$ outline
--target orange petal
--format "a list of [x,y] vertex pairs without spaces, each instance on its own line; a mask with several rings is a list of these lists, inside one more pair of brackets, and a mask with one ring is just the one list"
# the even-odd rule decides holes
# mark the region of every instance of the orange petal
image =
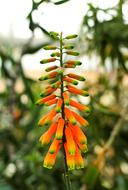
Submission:
[[69,94],[66,90],[64,93],[63,91],[64,104],[69,105],[70,100],[69,99]]
[[84,161],[79,150],[77,146],[76,145],[76,149],[75,160],[75,165],[76,169],[79,169],[84,168]]
[[60,146],[59,146],[54,154],[50,154],[49,152],[47,153],[44,159],[44,161],[43,165],[45,168],[52,169],[52,168],[54,165],[56,160],[57,154],[60,148]]
[[86,113],[90,112],[89,107],[81,104],[73,100],[70,100],[70,105],[80,110],[81,111],[88,112]]
[[55,137],[54,139],[51,145],[50,144],[49,153],[51,154],[55,153],[58,147],[61,142],[61,141],[56,139]]
[[50,124],[52,120],[56,115],[57,114],[55,110],[56,109],[52,109],[47,116],[44,122],[45,125],[49,124],[49,122]]
[[87,138],[83,132],[78,126],[79,125],[72,125],[72,124],[68,122],[68,126],[72,131],[73,135],[79,140],[81,144],[87,144]]
[[47,72],[54,70],[58,68],[59,67],[55,65],[50,67],[49,67],[44,70]]
[[65,122],[63,118],[59,118],[58,123],[56,134],[56,136],[55,136],[57,140],[58,140],[62,139],[63,135],[63,131],[64,125]]
[[66,75],[72,78],[76,79],[80,81],[85,81],[85,78],[76,74],[72,73],[70,73]]
[[83,126],[88,126],[89,125],[88,121],[81,116],[76,113],[77,112],[72,111],[73,116],[74,116],[79,123]]
[[35,103],[38,105],[40,105],[50,100],[55,98],[57,96],[53,94],[51,95],[50,95],[44,98],[42,98]]
[[59,99],[55,98],[51,100],[50,100],[45,103],[46,106],[49,106],[55,104],[58,100]]
[[57,102],[56,109],[55,107],[56,112],[60,112],[61,111],[62,103],[63,105],[63,101],[60,97]]
[[75,160],[74,155],[69,154],[68,151],[67,147],[67,143],[65,143],[64,146],[65,151],[66,155],[66,160],[68,168],[68,170],[72,170],[75,169]]
[[70,92],[76,94],[83,95],[84,96],[88,96],[89,95],[87,91],[81,90],[71,85],[66,85],[66,86],[69,91]]
[[67,147],[69,154],[74,155],[76,150],[76,148],[72,133],[69,127],[66,127],[65,130],[65,134],[67,145]]
[[56,132],[57,126],[57,122],[53,123],[45,133],[41,136],[39,140],[41,143],[42,144],[44,145],[49,143],[51,139],[53,134]]
[[83,153],[86,153],[88,151],[87,144],[81,144],[79,140],[78,141],[77,137],[74,136],[75,141],[79,148]]
[[78,83],[77,81],[68,77],[64,76],[63,79],[65,81],[71,83],[75,85],[79,84]]
[[74,125],[76,124],[76,120],[74,116],[75,115],[73,115],[71,110],[65,107],[64,110],[65,115],[68,120]]

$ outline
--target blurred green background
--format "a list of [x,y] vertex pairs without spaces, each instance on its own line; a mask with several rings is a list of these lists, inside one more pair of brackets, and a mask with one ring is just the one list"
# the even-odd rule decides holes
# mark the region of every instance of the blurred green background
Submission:
[[[85,60],[81,70],[87,79],[84,88],[88,88],[90,95],[88,102],[92,110],[88,118],[91,127],[86,130],[88,140],[88,152],[84,155],[86,162],[86,167],[81,170],[77,170],[70,172],[73,190],[128,190],[128,18],[126,13],[128,12],[128,0],[119,0],[114,6],[106,7],[97,6],[93,1],[84,1],[80,0],[78,4],[85,3],[85,11],[78,29],[79,39],[75,41],[78,51],[81,53],[80,60]],[[42,48],[44,44],[56,43],[49,35],[49,29],[44,27],[41,23],[34,20],[34,14],[40,12],[40,6],[48,7],[46,11],[51,11],[49,5],[54,5],[60,12],[66,4],[75,3],[74,0],[59,0],[54,1],[46,0],[36,1],[31,1],[31,9],[28,10],[26,19],[27,23],[26,27],[31,34],[29,39],[24,38],[24,32],[22,35],[24,39],[19,40],[14,38],[13,35],[9,38],[3,38],[0,33],[0,190],[66,190],[62,174],[63,172],[63,163],[62,155],[59,154],[56,164],[53,170],[47,170],[42,167],[43,156],[47,149],[40,146],[38,140],[44,130],[37,128],[37,123],[41,115],[47,111],[45,107],[36,107],[35,103],[43,86],[36,80],[40,75],[43,70],[43,67],[37,70],[31,71],[31,61],[34,57]],[[22,63],[24,57],[29,55],[33,56],[28,62],[29,68]],[[41,38],[35,39],[35,32],[39,33]],[[65,19],[72,15],[72,6],[71,11]],[[4,23],[4,18],[1,17],[1,24]],[[40,58],[44,58],[43,52],[41,52]],[[69,24],[71,28],[75,21]],[[42,20],[46,16],[42,14]],[[58,15],[59,18],[65,15]],[[39,59],[37,64],[39,68]],[[86,69],[86,63],[88,66]],[[2,0],[0,3],[2,5]]]

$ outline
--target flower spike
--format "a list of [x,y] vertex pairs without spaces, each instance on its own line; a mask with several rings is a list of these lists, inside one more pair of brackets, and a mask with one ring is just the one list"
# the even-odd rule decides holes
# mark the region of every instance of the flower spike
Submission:
[[40,62],[41,64],[50,63],[58,61],[61,63],[59,65],[54,64],[44,70],[48,73],[40,77],[39,80],[42,82],[46,82],[46,79],[48,84],[42,91],[40,95],[43,96],[35,103],[38,105],[43,105],[48,107],[52,106],[51,110],[49,109],[48,113],[39,120],[38,125],[43,126],[44,129],[47,124],[47,130],[42,135],[39,140],[42,146],[49,145],[48,151],[44,159],[43,166],[49,169],[52,169],[55,163],[58,151],[60,151],[62,145],[63,152],[65,159],[66,168],[69,170],[80,169],[84,167],[84,160],[81,154],[87,152],[87,138],[83,131],[82,132],[81,126],[88,126],[88,121],[77,113],[72,110],[74,108],[79,110],[79,114],[81,112],[87,116],[90,111],[89,107],[78,102],[70,97],[72,93],[76,95],[89,96],[88,92],[82,89],[77,88],[73,85],[77,85],[81,80],[81,82],[85,81],[85,77],[72,73],[65,72],[66,68],[75,68],[83,63],[81,61],[68,59],[66,60],[63,59],[63,55],[65,54],[73,56],[78,56],[79,52],[71,50],[75,48],[74,44],[67,43],[68,40],[76,38],[77,36],[76,34],[72,34],[64,37],[62,32],[58,33],[51,30],[50,36],[57,41],[59,41],[59,45],[48,45],[44,47],[44,50],[54,50],[51,54],[51,58],[41,60]]

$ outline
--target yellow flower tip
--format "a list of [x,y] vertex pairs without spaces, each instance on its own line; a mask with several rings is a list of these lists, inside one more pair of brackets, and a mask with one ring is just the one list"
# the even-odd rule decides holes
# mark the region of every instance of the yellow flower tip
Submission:
[[43,164],[43,168],[44,167],[48,169],[52,169],[54,167],[51,165],[47,164]]
[[75,150],[70,150],[68,151],[70,155],[75,155],[76,150],[75,152]]

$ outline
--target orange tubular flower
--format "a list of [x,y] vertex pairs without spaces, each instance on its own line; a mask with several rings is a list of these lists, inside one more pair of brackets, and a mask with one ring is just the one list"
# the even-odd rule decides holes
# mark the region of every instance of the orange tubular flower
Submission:
[[69,98],[69,94],[66,90],[64,93],[63,91],[64,104],[69,105],[70,99]]
[[67,119],[74,125],[76,124],[76,120],[74,116],[75,115],[73,115],[71,110],[67,108],[64,108],[64,112]]
[[56,107],[55,109],[57,113],[61,111],[62,103],[63,105],[63,101],[60,97],[57,102]]
[[63,79],[65,81],[71,83],[75,85],[79,84],[78,83],[77,81],[68,77],[64,76]]
[[56,58],[50,58],[48,59],[44,59],[39,62],[42,64],[48,63],[56,61]]
[[44,161],[43,165],[45,168],[52,169],[52,168],[54,165],[56,160],[57,154],[60,148],[60,146],[59,146],[56,151],[56,153],[55,151],[52,155],[50,152],[47,153],[44,159]]
[[79,125],[70,125],[72,124],[68,122],[68,126],[72,131],[73,135],[78,139],[81,144],[87,144],[87,139],[83,132],[78,126]]
[[74,141],[72,133],[70,129],[71,128],[66,127],[65,131],[65,135],[67,144],[67,149],[69,153],[69,154],[74,155],[75,155],[76,150],[76,146]]
[[55,77],[59,74],[58,73],[57,71],[54,71],[52,72],[47,75],[40,77],[39,80],[41,81],[54,78]]
[[84,161],[79,150],[77,146],[76,147],[75,161],[75,165],[76,169],[84,168]]
[[54,109],[50,111],[46,118],[44,122],[45,125],[49,125],[47,124],[51,123],[52,119],[56,116],[57,113],[56,113],[55,109]]
[[66,156],[66,160],[68,168],[68,170],[72,170],[75,169],[75,159],[74,155],[69,154],[67,147],[67,143],[65,143],[64,146]]
[[74,136],[75,141],[79,148],[83,153],[86,153],[88,151],[87,144],[81,144],[79,140]]
[[45,145],[49,143],[51,139],[53,134],[56,132],[57,126],[57,122],[53,123],[45,133],[41,136],[39,142],[40,140],[41,144]]
[[55,136],[57,140],[61,140],[63,136],[63,130],[65,122],[63,118],[59,118],[58,123],[56,134]]
[[47,88],[46,89],[46,90],[40,94],[43,98],[44,97],[52,93],[58,89],[56,88],[49,87]]
[[75,68],[77,66],[69,64],[64,64],[64,67],[67,68]]
[[85,78],[83,76],[79,76],[79,75],[73,73],[69,73],[68,75],[67,73],[67,76],[75,79],[81,81],[85,81]]
[[44,98],[42,98],[35,103],[38,105],[40,105],[46,102],[55,98],[57,96],[53,94],[54,95],[50,95]]
[[90,111],[89,107],[88,107],[77,102],[73,100],[70,100],[70,105],[80,110],[81,111],[85,111],[83,112],[89,113]]
[[50,100],[45,103],[46,106],[49,106],[55,104],[58,100],[59,99],[55,98],[51,100]]
[[58,68],[59,67],[55,65],[50,67],[49,67],[44,70],[47,72],[49,72]]
[[57,150],[59,146],[59,145],[61,142],[61,141],[56,139],[55,137],[49,149],[49,153],[52,154],[54,154]]
[[88,126],[89,125],[88,121],[81,116],[76,113],[77,112],[72,111],[73,116],[74,116],[79,123],[83,126]]
[[78,94],[84,96],[88,96],[89,95],[87,91],[81,90],[71,85],[66,85],[66,86],[69,91],[70,92],[76,94]]

